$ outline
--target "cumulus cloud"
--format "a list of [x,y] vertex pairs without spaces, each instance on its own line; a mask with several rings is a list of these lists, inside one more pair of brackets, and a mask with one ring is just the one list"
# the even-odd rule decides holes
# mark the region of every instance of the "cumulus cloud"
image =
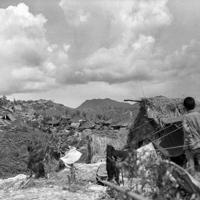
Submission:
[[52,59],[56,56],[57,61],[63,59],[64,55],[58,51],[60,51],[56,45],[49,44],[47,40],[45,35],[46,31],[44,25],[47,21],[43,15],[34,15],[29,11],[29,7],[22,3],[21,3],[16,6],[10,6],[5,9],[0,9],[0,24],[1,22],[0,31],[0,71],[1,75],[0,86],[0,92],[6,94],[14,92],[22,92],[43,90],[48,89],[56,85],[55,78],[52,74],[54,73],[56,68],[55,63],[52,63]]
[[[35,15],[31,13],[28,7],[23,3],[0,10],[0,20],[1,24],[0,31],[0,73],[3,75],[0,81],[0,93],[25,92],[47,90],[63,85],[74,85],[91,86],[94,82],[104,84],[104,88],[111,84],[110,88],[125,84],[131,88],[136,88],[136,83],[141,82],[150,91],[150,85],[154,92],[168,88],[172,89],[172,83],[176,85],[187,82],[189,78],[195,81],[197,86],[200,72],[198,65],[200,62],[199,58],[200,42],[198,38],[174,47],[169,51],[160,39],[166,30],[170,29],[177,16],[172,16],[168,7],[169,2],[166,0],[101,0],[60,0],[60,6],[65,14],[66,26],[66,39],[62,45],[54,44],[49,42],[46,37],[46,33],[45,24],[47,20],[43,15]],[[170,39],[176,42],[172,36]],[[131,84],[134,83],[135,87]]]
[[36,65],[40,64],[43,60],[44,56],[43,52],[47,45],[44,36],[45,31],[43,25],[47,20],[41,15],[33,16],[29,11],[28,7],[24,4],[20,4],[16,7],[10,6],[6,9],[0,9],[0,21],[1,25],[0,30],[1,36],[0,40],[1,46],[0,54],[3,59],[0,60],[7,62],[10,61],[11,65],[14,62],[18,63],[22,63],[25,65]]
[[[60,5],[63,9],[67,20],[77,33],[86,31],[84,28],[89,32],[88,37],[81,37],[81,35],[77,38],[73,36],[74,40],[81,44],[81,47],[74,45],[74,54],[79,55],[82,59],[73,63],[73,67],[67,69],[58,74],[57,79],[73,84],[76,83],[86,83],[92,81],[104,81],[110,83],[126,82],[135,80],[148,81],[153,79],[152,66],[149,66],[150,62],[160,54],[160,48],[156,48],[156,41],[155,36],[161,27],[171,24],[172,17],[167,8],[167,0],[147,0],[117,1],[93,1],[89,0],[85,1],[79,0],[72,1],[66,0],[61,0]],[[81,12],[90,16],[83,26],[80,20],[77,24]],[[84,47],[84,56],[82,56],[82,50],[79,49]],[[95,33],[97,29],[99,33]]]
[[149,56],[153,47],[155,39],[150,36],[145,36],[141,35],[135,43],[127,50],[122,46],[120,46],[108,49],[106,48],[102,48],[95,52],[90,56],[86,58],[80,67],[74,66],[74,70],[68,69],[66,74],[59,74],[65,78],[67,82],[74,83],[86,83],[90,81],[102,81],[110,83],[127,82],[133,80],[150,80],[152,77],[151,70],[146,64],[147,60],[143,60],[145,56]]
[[[58,82],[70,84],[83,84],[93,81],[100,81],[112,84],[127,82],[136,82],[141,81],[145,84],[155,86],[155,84],[160,85],[164,82],[167,88],[169,81],[177,81],[178,78],[185,82],[190,75],[194,76],[195,73],[199,74],[198,63],[199,65],[199,41],[192,41],[175,49],[168,51],[159,43],[158,39],[164,32],[160,30],[167,30],[170,26],[174,18],[168,8],[168,0],[136,0],[114,1],[110,0],[106,1],[88,0],[87,1],[77,0],[72,1],[68,0],[61,0],[60,4],[65,14],[67,22],[75,35],[72,36],[75,42],[72,45],[69,54],[72,57],[76,55],[72,63],[71,67],[63,68],[62,71],[58,72],[56,77]],[[80,17],[83,13],[88,16],[84,23],[80,21]]]
[[199,66],[200,62],[200,58],[199,54],[200,50],[200,41],[192,40],[191,41],[189,44],[185,45],[183,45],[180,49],[175,51],[171,54],[167,56],[166,57],[164,64],[165,68],[164,69],[169,72],[169,74],[171,77],[172,78],[178,79],[186,81],[188,79],[192,77],[200,76],[200,70]]

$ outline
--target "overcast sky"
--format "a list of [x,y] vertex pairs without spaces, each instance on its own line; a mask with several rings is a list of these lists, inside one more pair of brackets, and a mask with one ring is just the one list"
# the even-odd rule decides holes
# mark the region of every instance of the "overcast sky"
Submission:
[[200,0],[194,0],[77,0],[0,0],[0,94],[19,99],[50,99],[74,108],[87,99],[98,98],[110,98],[121,101],[126,98],[138,99],[145,96],[164,95],[170,97],[184,97],[190,95],[200,99]]

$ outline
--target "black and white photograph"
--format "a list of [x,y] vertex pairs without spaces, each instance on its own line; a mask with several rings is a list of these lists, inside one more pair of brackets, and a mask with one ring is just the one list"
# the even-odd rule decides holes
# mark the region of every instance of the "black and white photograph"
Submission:
[[200,0],[0,0],[0,200],[200,200]]

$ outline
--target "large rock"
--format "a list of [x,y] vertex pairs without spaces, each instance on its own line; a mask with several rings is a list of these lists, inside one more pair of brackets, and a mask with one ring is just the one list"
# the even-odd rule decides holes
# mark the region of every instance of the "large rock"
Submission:
[[22,184],[27,180],[27,176],[23,174],[20,174],[16,176],[11,178],[5,179],[0,179],[0,190],[7,190],[5,191],[11,190],[15,190],[19,189]]

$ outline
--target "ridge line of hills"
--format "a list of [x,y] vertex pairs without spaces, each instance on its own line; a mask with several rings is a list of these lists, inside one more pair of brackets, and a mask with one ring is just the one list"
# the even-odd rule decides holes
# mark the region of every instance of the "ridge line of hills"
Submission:
[[[85,119],[90,121],[107,120],[111,120],[112,118],[113,123],[120,123],[120,122],[124,123],[128,122],[131,116],[137,111],[139,107],[137,103],[136,104],[132,104],[121,102],[107,98],[103,99],[92,99],[84,101],[81,105],[76,108],[72,108],[59,103],[56,103],[50,100],[46,100],[42,99],[38,100],[30,100],[26,101],[22,100],[13,101],[13,102],[6,99],[3,100],[7,102],[1,104],[10,105],[7,107],[12,107],[13,104],[19,111],[18,113],[25,114],[30,119],[32,114],[46,116],[50,118],[58,118],[64,116],[72,119],[72,121],[77,121],[81,119]],[[2,98],[0,98],[0,105],[2,101]]]

